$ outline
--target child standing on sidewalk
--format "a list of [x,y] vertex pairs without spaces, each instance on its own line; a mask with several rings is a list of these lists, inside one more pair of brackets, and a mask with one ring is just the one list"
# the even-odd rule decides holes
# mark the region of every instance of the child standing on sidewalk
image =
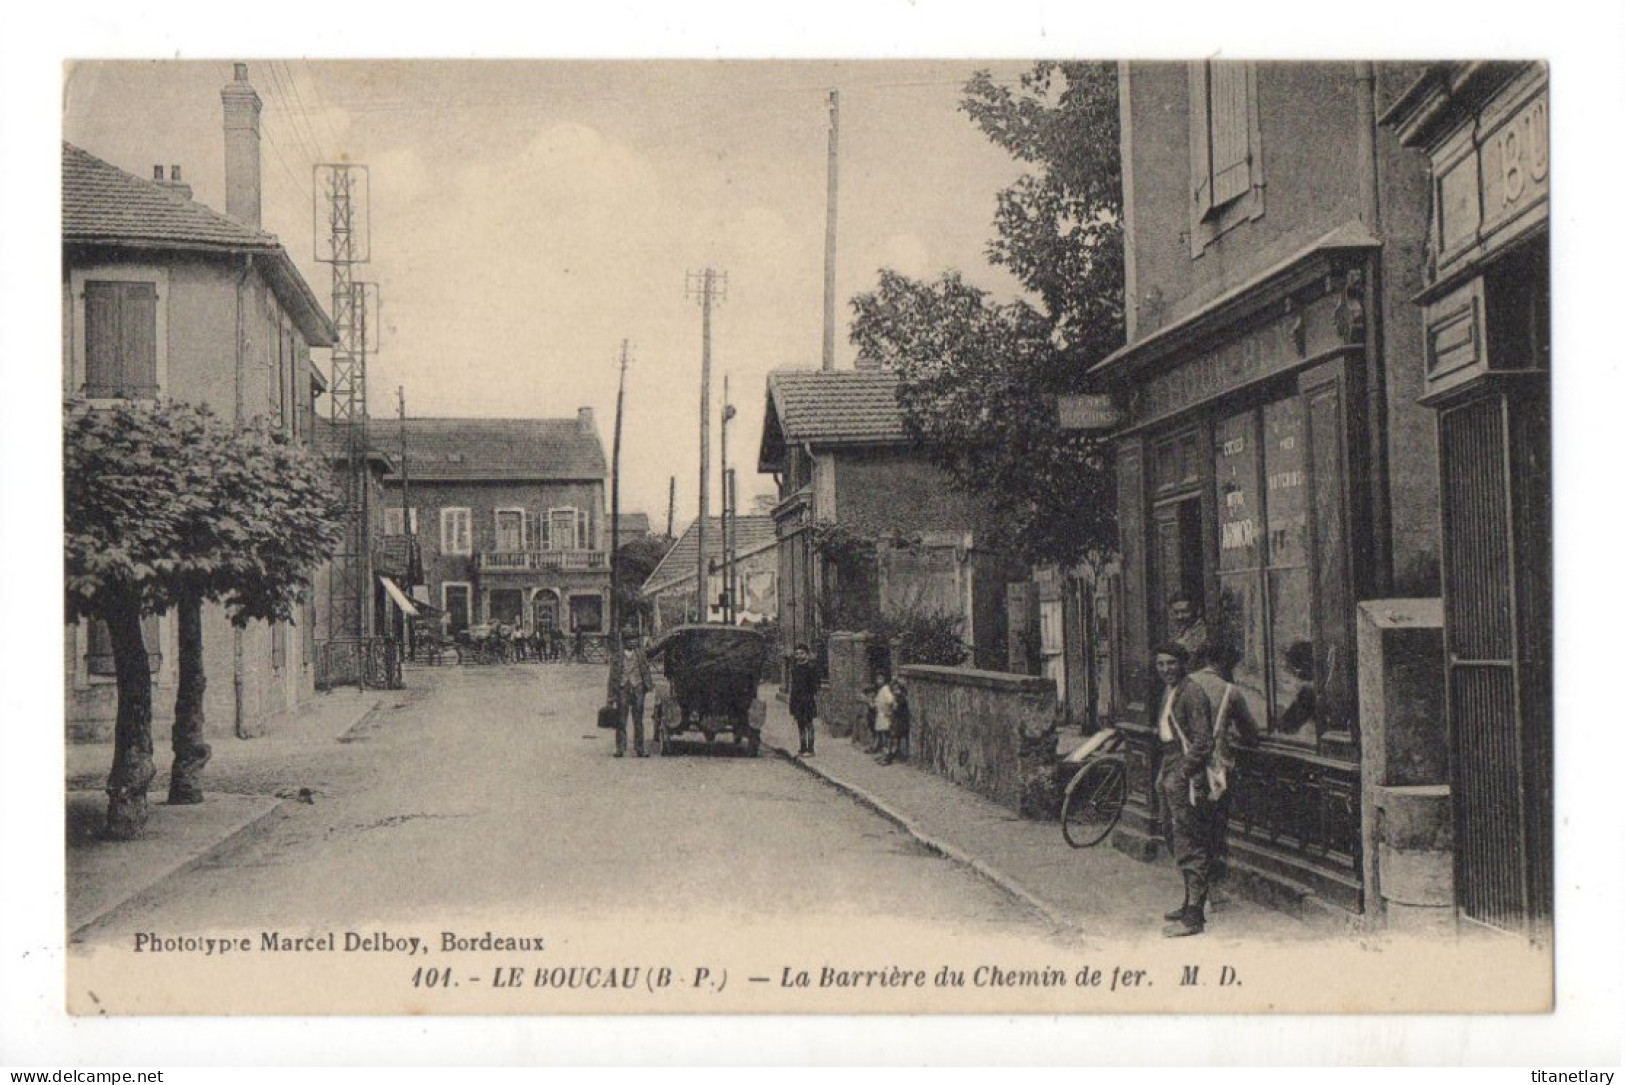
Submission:
[[906,687],[901,676],[893,675],[889,687],[893,702],[891,714],[890,747],[883,755],[880,763],[889,765],[895,759],[907,759],[909,755],[909,743],[911,719],[910,707]]
[[877,747],[883,764],[889,764],[893,754],[893,738],[894,716],[897,705],[897,699],[892,687],[889,675],[883,671],[877,671],[876,676],[877,689],[874,699],[874,726]]

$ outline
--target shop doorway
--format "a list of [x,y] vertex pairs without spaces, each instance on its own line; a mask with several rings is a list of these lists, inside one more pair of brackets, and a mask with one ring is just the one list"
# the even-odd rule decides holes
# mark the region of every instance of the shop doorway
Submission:
[[[1196,494],[1158,504],[1152,511],[1153,572],[1150,621],[1154,644],[1201,639],[1195,632],[1202,621],[1206,582],[1200,499]],[[1173,614],[1181,601],[1186,605],[1178,617]]]

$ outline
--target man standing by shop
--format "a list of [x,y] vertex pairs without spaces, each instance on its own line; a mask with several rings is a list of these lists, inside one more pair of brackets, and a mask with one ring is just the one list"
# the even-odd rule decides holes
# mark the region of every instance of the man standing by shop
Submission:
[[1210,826],[1212,807],[1208,793],[1207,764],[1214,747],[1212,704],[1204,690],[1186,674],[1190,657],[1181,644],[1169,643],[1156,649],[1155,668],[1165,688],[1157,718],[1161,755],[1156,786],[1173,855],[1184,882],[1184,903],[1163,917],[1170,922],[1163,932],[1167,938],[1201,934],[1205,927],[1205,907],[1209,887],[1212,835]]
[[612,656],[609,680],[609,697],[618,706],[615,757],[623,757],[626,751],[628,715],[633,723],[634,749],[637,757],[646,757],[643,719],[646,692],[654,686],[650,666],[637,633],[629,631],[621,635],[621,649]]
[[798,756],[814,756],[814,719],[817,713],[816,694],[819,682],[818,669],[806,644],[799,644],[795,647],[790,674],[789,708],[799,730],[799,745]]

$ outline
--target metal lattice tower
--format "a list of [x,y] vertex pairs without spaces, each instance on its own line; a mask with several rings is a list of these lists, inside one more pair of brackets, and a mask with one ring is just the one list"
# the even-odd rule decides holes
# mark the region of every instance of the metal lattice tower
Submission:
[[326,253],[318,238],[317,259],[332,264],[332,315],[338,338],[331,355],[330,407],[335,449],[344,451],[343,492],[346,528],[341,552],[334,556],[329,584],[328,639],[363,638],[371,635],[371,596],[367,445],[366,352],[367,293],[354,278],[354,265],[369,260],[366,206],[367,167],[353,164],[317,165],[317,198],[326,209]]

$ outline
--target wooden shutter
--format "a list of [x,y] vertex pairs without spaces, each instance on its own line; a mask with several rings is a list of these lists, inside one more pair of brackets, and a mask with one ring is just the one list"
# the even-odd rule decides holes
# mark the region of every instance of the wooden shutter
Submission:
[[1214,207],[1210,137],[1209,83],[1210,67],[1207,62],[1196,61],[1188,64],[1191,183],[1195,215],[1199,219]]
[[287,661],[287,628],[284,623],[272,621],[271,626],[271,644],[272,666],[274,670],[279,671],[285,669]]
[[1346,426],[1341,379],[1335,377],[1325,383],[1304,387],[1309,439],[1310,511],[1314,552],[1313,591],[1316,658],[1316,709],[1322,732],[1352,733],[1354,717],[1355,664],[1353,618],[1355,606],[1350,577],[1349,511],[1345,486],[1347,467],[1344,439]]
[[103,282],[85,282],[86,363],[84,389],[86,396],[93,398],[110,398],[116,395],[119,382],[118,332],[119,324],[119,283]]
[[121,292],[119,343],[122,395],[130,397],[151,397],[157,394],[156,353],[157,288],[151,283],[125,283]]
[[1248,64],[1238,61],[1214,61],[1210,63],[1209,102],[1213,198],[1213,206],[1220,206],[1247,193],[1251,186],[1251,161],[1248,101]]

